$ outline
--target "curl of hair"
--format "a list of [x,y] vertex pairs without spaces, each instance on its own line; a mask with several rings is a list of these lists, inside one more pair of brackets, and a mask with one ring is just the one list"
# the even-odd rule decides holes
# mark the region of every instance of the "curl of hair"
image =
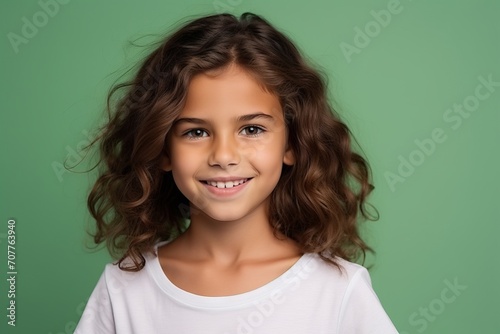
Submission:
[[[374,252],[361,238],[358,228],[358,219],[376,220],[365,211],[366,198],[374,188],[370,181],[370,167],[364,158],[353,151],[351,142],[352,134],[328,102],[326,95],[326,80],[304,60],[297,48],[284,33],[280,32],[260,16],[246,12],[238,18],[229,14],[212,15],[192,20],[164,39],[160,44],[143,62],[132,80],[114,86],[109,92],[107,101],[108,121],[92,144],[99,142],[101,172],[88,197],[88,208],[96,223],[94,242],[99,244],[105,241],[110,253],[117,258],[121,270],[140,271],[146,263],[142,252],[152,251],[156,242],[173,238],[185,230],[189,203],[176,186],[171,174],[160,170],[160,158],[166,153],[166,139],[174,121],[183,108],[190,81],[197,74],[222,69],[231,64],[235,64],[245,69],[265,90],[279,97],[289,135],[288,142],[295,156],[295,165],[283,167],[281,178],[271,196],[269,218],[275,232],[279,232],[297,242],[304,252],[316,252],[325,260],[338,266],[335,256],[352,261],[369,251]],[[112,98],[122,89],[125,93],[113,105]],[[132,260],[132,265],[124,267],[126,257]]]

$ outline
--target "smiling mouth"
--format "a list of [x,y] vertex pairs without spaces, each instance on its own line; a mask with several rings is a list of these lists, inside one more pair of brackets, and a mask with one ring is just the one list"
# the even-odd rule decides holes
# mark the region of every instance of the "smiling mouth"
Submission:
[[200,181],[203,183],[220,189],[237,187],[249,181],[252,178],[247,178],[245,179],[236,180],[230,181],[216,181],[206,180]]

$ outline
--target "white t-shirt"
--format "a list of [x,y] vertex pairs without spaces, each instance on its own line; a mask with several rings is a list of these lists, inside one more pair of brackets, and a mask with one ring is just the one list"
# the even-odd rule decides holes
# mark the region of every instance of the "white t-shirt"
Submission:
[[[398,333],[382,306],[372,287],[368,271],[360,265],[338,258],[339,263],[345,268],[343,274],[335,267],[327,263],[314,253],[306,253],[286,272],[266,285],[245,293],[230,296],[210,297],[193,294],[179,288],[172,283],[163,272],[157,256],[145,253],[146,265],[140,272],[128,272],[120,270],[117,265],[107,264],[89,300],[74,334],[149,334],[162,333],[185,334],[341,334],[389,334]],[[156,244],[156,248],[164,243]]]

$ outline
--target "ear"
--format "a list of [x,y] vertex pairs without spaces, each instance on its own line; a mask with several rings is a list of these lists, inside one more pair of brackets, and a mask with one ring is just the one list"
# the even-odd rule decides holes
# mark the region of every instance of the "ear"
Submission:
[[290,148],[289,148],[285,151],[283,159],[283,163],[290,166],[294,165],[295,161],[295,157],[292,149]]
[[168,172],[172,170],[171,163],[170,159],[166,153],[162,153],[160,160],[160,169],[161,169],[166,172]]

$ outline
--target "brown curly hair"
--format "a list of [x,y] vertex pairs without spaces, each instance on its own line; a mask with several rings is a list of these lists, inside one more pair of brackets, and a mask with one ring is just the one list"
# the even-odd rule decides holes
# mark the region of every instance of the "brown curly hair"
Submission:
[[[166,139],[174,121],[183,108],[190,80],[198,74],[236,64],[248,71],[265,90],[279,97],[289,135],[289,144],[296,160],[293,166],[284,165],[279,182],[271,195],[269,220],[274,229],[297,242],[304,252],[318,253],[324,260],[338,266],[335,256],[352,261],[363,255],[363,263],[367,251],[374,252],[361,238],[358,228],[358,220],[363,219],[378,220],[369,215],[365,208],[365,201],[374,187],[370,182],[370,168],[366,160],[352,149],[353,135],[327,100],[325,75],[309,65],[289,38],[260,16],[246,11],[238,18],[230,14],[211,15],[191,20],[160,42],[158,47],[143,61],[132,80],[116,84],[110,89],[107,100],[108,120],[90,146],[99,142],[100,156],[100,174],[88,196],[88,208],[96,223],[96,230],[91,233],[96,244],[104,242],[122,270],[139,271],[145,266],[144,252],[151,252],[158,241],[172,239],[185,231],[189,212],[189,203],[176,186],[171,173],[160,169],[160,160],[166,149]],[[123,262],[128,256],[134,264],[125,267]],[[123,92],[116,101],[111,102],[118,92]]]

